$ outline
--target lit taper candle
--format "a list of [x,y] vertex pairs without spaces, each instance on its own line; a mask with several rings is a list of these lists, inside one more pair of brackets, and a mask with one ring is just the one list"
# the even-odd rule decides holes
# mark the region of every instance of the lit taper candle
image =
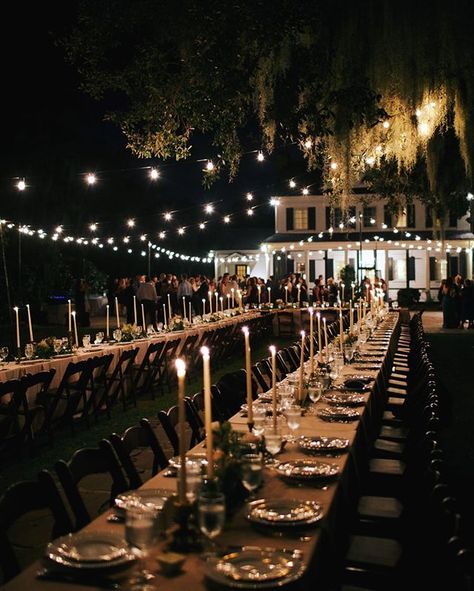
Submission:
[[26,304],[28,321],[29,331],[30,338],[30,342],[33,343],[34,341],[32,325],[31,313],[30,306],[29,304]]
[[277,429],[277,397],[276,374],[276,347],[272,345],[269,349],[271,353],[272,363],[272,407],[273,429],[275,433]]
[[298,398],[301,404],[303,400],[303,396],[304,374],[304,352],[305,334],[304,329],[301,333],[301,341],[300,364],[300,369],[298,394]]
[[246,384],[247,404],[248,408],[247,421],[250,431],[253,424],[253,403],[252,392],[251,369],[251,354],[250,341],[249,330],[247,326],[243,326],[242,330],[244,334],[245,352],[246,374]]
[[210,480],[213,476],[213,446],[212,423],[211,389],[210,358],[209,348],[202,346],[201,351],[203,362],[203,374],[204,396],[204,410],[205,420],[206,442],[207,470],[207,475]]
[[180,503],[184,504],[186,500],[187,487],[186,478],[186,433],[185,428],[186,424],[185,405],[185,378],[186,374],[185,363],[182,359],[176,359],[175,364],[178,381],[178,401],[179,423],[179,450],[180,460],[179,483],[179,487],[178,487]]

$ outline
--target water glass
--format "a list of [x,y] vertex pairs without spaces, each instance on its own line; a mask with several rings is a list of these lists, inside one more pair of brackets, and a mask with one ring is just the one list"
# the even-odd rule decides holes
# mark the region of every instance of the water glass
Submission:
[[53,347],[56,354],[59,354],[61,351],[63,344],[62,339],[56,339],[56,337],[53,341]]
[[[299,429],[301,421],[301,407],[297,405],[293,405],[286,409],[285,414],[287,421],[287,425],[290,430],[295,434],[298,429]],[[291,438],[292,442],[297,438],[293,435]]]
[[91,336],[88,334],[87,334],[83,336],[82,341],[83,347],[86,351],[87,350],[90,348],[91,340]]
[[198,498],[198,521],[200,530],[211,543],[222,531],[225,521],[225,498],[222,493],[205,491],[201,493]]
[[9,354],[9,350],[8,347],[4,346],[6,347],[0,347],[0,358],[3,364],[6,360],[7,359]]
[[193,503],[196,501],[201,484],[202,480],[202,462],[193,459],[187,458],[186,461],[186,475],[187,491],[186,495],[188,502]]
[[254,423],[253,428],[253,432],[258,438],[264,433],[265,426],[266,412],[266,406],[262,404],[253,404],[253,421]]
[[274,456],[280,452],[282,443],[282,436],[280,431],[268,430],[265,434],[265,447],[268,453],[272,455],[272,460],[268,463],[275,463]]
[[136,555],[139,560],[137,566],[137,573],[130,582],[132,590],[146,589],[149,581],[154,578],[153,574],[143,568],[144,565],[139,563],[148,556],[149,549],[156,537],[156,527],[158,515],[158,510],[154,507],[149,506],[138,502],[131,502],[126,508],[125,521],[125,538],[131,547],[132,553]]
[[122,333],[121,329],[118,329],[118,328],[113,331],[113,337],[116,342],[120,342],[122,338]]
[[262,478],[263,466],[262,455],[258,453],[248,453],[241,456],[241,471],[242,483],[247,490],[252,494],[262,483]]
[[323,384],[319,381],[315,381],[313,380],[309,382],[308,389],[308,394],[310,399],[313,403],[317,403],[320,399],[322,395],[323,391]]
[[96,333],[95,342],[97,344],[101,344],[103,341],[105,334],[104,336],[104,332],[100,331]]
[[34,346],[32,343],[29,343],[25,345],[25,357],[29,360],[33,358],[35,353]]
[[347,344],[345,345],[344,346],[344,356],[348,363],[350,363],[352,361],[354,354],[354,348],[352,344]]

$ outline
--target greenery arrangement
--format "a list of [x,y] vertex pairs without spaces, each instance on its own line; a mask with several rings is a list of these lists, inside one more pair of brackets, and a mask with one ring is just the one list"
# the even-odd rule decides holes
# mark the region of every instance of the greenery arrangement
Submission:
[[53,343],[55,337],[47,337],[39,342],[36,346],[36,354],[38,358],[48,359],[52,357],[55,353]]

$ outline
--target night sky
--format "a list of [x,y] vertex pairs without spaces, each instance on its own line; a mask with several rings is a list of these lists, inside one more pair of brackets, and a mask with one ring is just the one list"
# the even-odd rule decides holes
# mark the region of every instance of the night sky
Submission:
[[[105,105],[97,103],[80,91],[78,75],[65,59],[63,50],[56,41],[72,26],[75,16],[69,2],[34,4],[26,10],[24,5],[17,4],[12,8],[17,13],[4,27],[2,38],[4,61],[4,155],[0,163],[1,201],[0,216],[42,227],[48,232],[57,224],[64,224],[65,230],[84,236],[88,223],[99,221],[105,234],[126,235],[125,219],[132,217],[137,220],[136,232],[147,232],[151,235],[167,228],[162,216],[165,211],[188,208],[174,217],[176,221],[162,245],[185,253],[204,255],[209,249],[254,247],[273,231],[273,211],[268,202],[271,195],[288,193],[288,177],[296,176],[306,183],[314,182],[315,174],[306,174],[304,161],[295,148],[278,151],[259,164],[254,154],[244,156],[238,177],[231,185],[224,178],[208,191],[202,185],[202,165],[195,160],[216,155],[204,136],[195,138],[191,160],[179,163],[139,160],[126,149],[126,140],[118,128],[104,121]],[[233,218],[232,226],[224,226],[221,222],[210,224],[207,231],[192,230],[182,237],[176,235],[176,225],[195,224],[207,218],[196,205],[216,202],[217,220],[226,214],[241,211],[240,216]],[[256,203],[264,203],[250,220],[246,215],[246,191],[253,191]],[[156,165],[162,175],[157,183],[151,183],[141,166]],[[88,188],[82,173],[97,172],[98,184]],[[26,177],[28,189],[21,194],[15,187],[15,177]],[[254,142],[248,149],[259,148]]]

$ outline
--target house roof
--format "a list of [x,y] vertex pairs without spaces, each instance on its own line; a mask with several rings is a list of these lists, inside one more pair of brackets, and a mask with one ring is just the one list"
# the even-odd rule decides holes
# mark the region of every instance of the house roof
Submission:
[[[318,232],[299,232],[277,233],[270,236],[263,240],[264,243],[271,243],[290,242],[295,243],[303,240],[305,242],[312,237],[312,242],[317,244],[318,241],[349,242],[359,241],[359,231],[355,230],[351,232],[332,232],[332,238],[330,233],[324,232],[322,238],[318,238]],[[397,234],[392,231],[377,231],[364,229],[362,232],[362,240],[368,239],[373,240],[375,235],[386,240],[414,240],[415,236],[419,236],[421,240],[435,239],[431,230],[416,231],[408,229],[407,232],[412,236],[406,236],[406,232],[401,230]],[[447,230],[445,233],[445,240],[474,240],[474,234],[470,232],[466,232],[457,230]]]

